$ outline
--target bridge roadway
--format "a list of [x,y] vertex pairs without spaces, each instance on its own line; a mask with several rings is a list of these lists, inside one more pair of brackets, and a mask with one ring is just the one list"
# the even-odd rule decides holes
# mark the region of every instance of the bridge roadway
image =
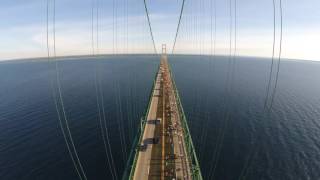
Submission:
[[173,86],[173,84],[166,55],[162,55],[159,70],[156,79],[148,114],[146,120],[147,120],[142,139],[138,153],[138,157],[133,177],[134,180],[145,180],[153,179],[170,180],[174,179],[179,180],[191,180],[191,170],[189,161],[183,136],[183,130],[181,126],[181,118],[178,112],[178,108]]

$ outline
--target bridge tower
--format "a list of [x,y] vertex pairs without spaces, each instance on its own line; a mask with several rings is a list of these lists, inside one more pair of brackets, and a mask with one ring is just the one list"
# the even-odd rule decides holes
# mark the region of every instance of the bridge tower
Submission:
[[162,55],[166,55],[167,54],[166,45],[167,44],[162,44]]

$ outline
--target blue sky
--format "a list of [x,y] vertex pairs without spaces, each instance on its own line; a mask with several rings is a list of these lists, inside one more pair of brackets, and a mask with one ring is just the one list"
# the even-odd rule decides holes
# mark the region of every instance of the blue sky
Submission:
[[[46,56],[46,0],[2,0],[0,7],[0,60],[20,58]],[[125,53],[152,52],[152,46],[144,12],[143,0],[115,0],[116,12],[116,33],[114,32],[113,5],[113,0],[100,0],[100,13],[99,44],[101,53],[112,53],[114,44],[117,53]],[[319,46],[320,38],[320,0],[282,0],[283,4],[283,49],[282,56],[286,58],[316,60],[320,60]],[[237,55],[270,57],[272,52],[273,18],[272,0],[237,0]],[[57,39],[57,55],[79,55],[91,53],[91,12],[92,0],[56,0],[57,5],[56,9]],[[186,0],[185,12],[177,45],[177,53],[210,53],[210,0]],[[182,0],[147,0],[157,48],[160,49],[162,43],[166,43],[170,49],[172,45],[180,7]],[[229,51],[229,0],[216,0],[217,8],[217,28],[216,53],[226,55]],[[202,27],[194,29],[194,20]],[[128,2],[128,17],[126,16],[126,2]],[[128,27],[126,23],[128,18]]]

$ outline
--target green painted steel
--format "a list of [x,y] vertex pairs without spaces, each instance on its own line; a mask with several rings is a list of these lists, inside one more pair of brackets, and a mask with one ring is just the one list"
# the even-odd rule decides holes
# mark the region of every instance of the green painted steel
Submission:
[[[175,94],[177,101],[179,112],[179,114],[182,119],[182,127],[184,132],[184,136],[185,144],[187,148],[187,153],[189,160],[190,163],[191,161],[191,167],[192,179],[195,180],[203,180],[202,175],[200,170],[200,166],[198,161],[193,143],[189,129],[185,114],[182,105],[176,85],[173,77],[174,77],[171,71],[170,64],[169,66],[169,70],[170,72]],[[139,128],[136,136],[133,143],[132,150],[130,153],[126,168],[122,177],[122,180],[133,179],[134,173],[136,166],[137,161],[139,152],[138,151],[138,147],[141,143],[145,126],[146,122],[146,118],[149,112],[151,104],[154,88],[154,87],[156,83],[157,73],[156,74],[153,84],[151,92],[149,97],[149,101],[148,106],[146,110],[145,115],[141,120],[140,128]]]

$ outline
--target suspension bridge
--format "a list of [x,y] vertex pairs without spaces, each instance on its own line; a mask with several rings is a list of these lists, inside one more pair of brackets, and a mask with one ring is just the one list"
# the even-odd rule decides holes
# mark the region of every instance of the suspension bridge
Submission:
[[132,179],[136,180],[153,179],[197,179],[201,180],[202,178],[199,165],[189,130],[180,100],[178,92],[176,88],[167,58],[166,51],[166,46],[162,44],[162,53],[159,68],[155,78],[153,87],[145,117],[141,119],[140,131],[138,133],[139,138],[136,142],[128,162],[128,166],[124,175],[123,179]]
[[[100,69],[96,66],[95,85],[98,111],[105,151],[107,157],[108,167],[113,179],[121,179],[143,180],[150,179],[203,180],[196,152],[183,108],[170,66],[168,62],[167,47],[163,43],[158,70],[154,79],[153,86],[149,98],[149,102],[144,115],[140,120],[138,129],[134,140],[130,142],[131,150],[128,157],[126,149],[121,153],[125,155],[123,159],[126,164],[122,176],[117,172],[110,145],[110,141],[106,124],[105,108],[99,73]],[[195,49],[199,48],[201,53],[205,54],[205,51],[210,51],[209,55],[215,57],[216,31],[216,8],[215,1],[210,3],[210,38],[198,37],[198,25],[205,22],[200,21],[201,18],[194,20],[189,20],[190,16],[182,17],[184,11],[185,1],[183,0],[171,51],[171,54],[179,54],[179,47],[185,48],[183,39],[194,41],[196,43],[189,43]],[[55,67],[56,77],[50,81],[57,83],[57,90],[52,90],[61,128],[68,150],[77,173],[80,179],[87,179],[86,174],[83,168],[70,131],[65,113],[61,89],[58,63],[55,61]],[[228,78],[232,82],[233,72],[230,66],[234,66],[234,60],[236,55],[237,43],[236,1],[230,1],[229,6],[230,17],[229,60],[228,66],[232,72],[228,72]],[[99,37],[99,0],[92,2],[91,36],[92,56],[94,57],[98,56],[100,51]],[[53,6],[52,25],[53,30],[52,41],[52,55],[50,55],[49,19],[50,1],[47,1],[47,52],[48,60],[52,59],[56,61],[55,6],[55,1],[52,2]],[[281,53],[281,48],[280,49],[277,67],[276,79],[273,92],[271,78],[274,70],[273,63],[275,54],[274,50],[275,46],[275,23],[274,25],[272,63],[270,73],[267,97],[271,96],[270,109],[273,101],[274,93],[277,83]],[[206,177],[214,177],[217,162],[218,162],[227,122],[228,118],[227,118],[219,136],[217,148],[213,154],[214,162],[210,168],[210,172]],[[113,1],[113,41],[112,52],[113,56],[117,54],[118,41],[117,20],[114,16],[117,16],[116,1]],[[149,15],[148,9],[145,0],[143,1],[150,37],[148,43],[152,42],[146,47],[152,47],[153,54],[158,54]],[[121,146],[125,148],[126,144],[122,122],[119,122],[119,130]],[[128,30],[128,19],[126,19],[126,34],[122,45],[129,49]],[[210,48],[205,50],[201,44],[205,44],[205,39],[210,39]],[[179,33],[180,26],[184,27],[185,31],[184,34]],[[249,161],[241,174],[246,174],[246,167],[250,165]],[[193,4],[189,4],[189,10],[193,13]],[[228,117],[231,110],[227,109],[226,117]],[[199,9],[204,8],[204,4],[200,4]],[[250,155],[251,156],[256,151],[254,149]],[[280,37],[282,37],[282,24],[281,29]],[[194,30],[190,33],[188,29]],[[194,34],[194,38],[189,34]],[[227,87],[228,92],[231,87]],[[124,9],[127,15],[127,9]],[[281,47],[281,38],[279,45]],[[226,86],[230,86],[228,82]]]

